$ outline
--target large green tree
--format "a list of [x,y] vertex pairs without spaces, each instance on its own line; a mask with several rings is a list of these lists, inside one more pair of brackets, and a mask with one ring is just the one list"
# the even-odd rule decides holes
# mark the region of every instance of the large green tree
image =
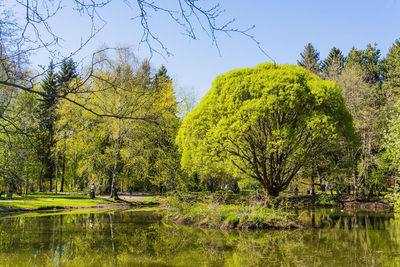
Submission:
[[346,108],[338,86],[333,81],[324,81],[302,68],[294,66],[281,66],[274,64],[263,64],[253,68],[235,70],[216,78],[211,89],[196,108],[185,117],[176,139],[182,153],[182,167],[193,172],[202,173],[223,171],[232,175],[247,175],[259,181],[266,193],[272,196],[278,196],[281,191],[285,190],[299,171],[308,161],[311,155],[321,153],[328,144],[337,141],[339,137],[354,138],[352,119]]
[[353,175],[356,188],[362,190],[367,189],[370,193],[374,190],[382,186],[370,181],[376,181],[373,174],[379,168],[380,156],[382,149],[383,134],[386,127],[387,110],[386,107],[386,96],[382,88],[382,66],[380,56],[380,51],[373,45],[369,44],[366,49],[360,50],[353,48],[349,53],[346,60],[346,66],[338,82],[343,91],[342,92],[347,106],[354,119],[354,125],[362,143],[360,149],[354,152],[357,156],[358,160],[358,166]]
[[[113,197],[118,197],[116,191],[131,188],[138,190],[149,189],[156,189],[160,190],[173,187],[179,165],[177,151],[174,141],[179,123],[176,107],[177,103],[175,98],[171,79],[167,76],[165,68],[153,75],[148,61],[144,60],[140,67],[135,67],[137,60],[127,51],[120,49],[115,59],[107,54],[103,55],[105,64],[95,72],[92,79],[84,87],[80,98],[72,99],[83,102],[92,111],[82,109],[68,101],[62,101],[58,110],[60,118],[57,124],[57,134],[60,144],[60,149],[65,151],[69,165],[66,170],[73,183],[83,189],[88,182],[95,182],[98,190],[103,193],[108,193]],[[101,114],[110,115],[106,116],[94,115],[91,111]]]
[[[41,130],[40,137],[40,149],[38,150],[38,154],[42,162],[43,168],[43,177],[45,182],[49,181],[49,190],[52,191],[52,185],[54,176],[55,166],[55,160],[52,152],[55,142],[54,138],[55,132],[54,126],[56,119],[55,110],[58,99],[57,96],[58,95],[57,88],[58,84],[57,79],[57,74],[53,62],[51,61],[47,70],[46,75],[41,84],[42,89],[45,94],[40,100],[41,101],[40,108],[40,124]],[[42,184],[40,180],[40,190],[42,190]]]

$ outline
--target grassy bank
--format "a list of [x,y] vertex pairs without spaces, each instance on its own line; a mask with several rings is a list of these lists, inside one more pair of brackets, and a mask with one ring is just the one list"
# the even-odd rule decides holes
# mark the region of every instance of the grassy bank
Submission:
[[30,210],[36,210],[59,209],[72,208],[89,207],[96,206],[102,204],[113,204],[117,203],[114,200],[101,198],[91,199],[89,197],[82,194],[65,194],[43,193],[36,194],[32,194],[19,196],[15,194],[12,199],[6,199],[0,200],[0,211],[7,212],[7,211]]
[[267,208],[261,206],[257,206],[234,204],[227,204],[195,199],[197,200],[186,201],[178,197],[170,197],[165,199],[165,219],[179,223],[195,225],[202,227],[228,229],[276,229],[295,228],[302,227],[294,215],[282,209]]

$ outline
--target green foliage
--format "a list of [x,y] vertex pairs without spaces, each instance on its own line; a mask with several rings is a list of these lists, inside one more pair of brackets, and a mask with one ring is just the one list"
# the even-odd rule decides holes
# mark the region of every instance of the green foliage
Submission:
[[72,58],[68,59],[66,59],[61,62],[60,70],[58,74],[57,75],[57,82],[59,86],[68,86],[67,83],[78,76],[76,65]]
[[384,141],[385,155],[389,161],[392,167],[398,172],[400,171],[400,142],[399,144],[400,138],[400,101],[395,104],[392,116],[391,117],[388,122],[388,126],[384,136]]
[[363,73],[364,81],[370,84],[376,84],[381,81],[382,75],[382,68],[381,61],[380,57],[381,57],[380,51],[377,47],[377,45],[368,44],[366,49],[362,50],[358,50],[353,47],[349,53],[346,60],[346,68],[360,67]]
[[278,228],[287,228],[300,227],[294,215],[280,209],[274,209],[257,206],[222,204],[217,203],[213,201],[203,202],[199,201],[191,202],[187,202],[177,197],[169,197],[167,200],[167,207],[164,212],[167,219],[188,224],[193,224],[204,227],[226,229],[234,228],[243,229],[255,229]]
[[161,69],[156,76],[152,75],[149,63],[145,60],[138,68],[134,67],[136,59],[132,55],[121,50],[115,60],[108,55],[101,55],[108,60],[108,65],[96,71],[92,79],[83,90],[90,93],[84,93],[78,98],[71,96],[76,102],[84,103],[87,108],[99,114],[106,114],[100,117],[87,110],[83,110],[71,102],[62,101],[58,110],[60,118],[57,125],[57,136],[60,150],[65,151],[69,167],[65,170],[72,180],[70,184],[77,184],[81,189],[93,181],[100,192],[106,192],[114,195],[117,190],[157,190],[161,192],[167,189],[179,188],[181,184],[179,166],[179,157],[174,141],[176,133],[180,123],[176,113],[177,104],[172,86],[172,82],[166,73],[166,69]]
[[1,98],[0,105],[2,119],[0,123],[2,129],[0,132],[0,169],[0,191],[5,191],[9,190],[13,191],[22,192],[23,187],[27,190],[29,185],[37,184],[37,178],[40,172],[41,164],[36,153],[38,144],[35,139],[38,131],[38,116],[37,112],[39,104],[39,100],[37,96],[23,91],[13,92],[7,87],[0,86],[0,94]]
[[335,80],[336,82],[342,72],[344,67],[345,59],[343,55],[341,50],[335,47],[333,47],[328,56],[323,62],[322,65],[322,72],[324,76],[328,79]]
[[354,119],[354,125],[357,133],[361,141],[361,148],[353,151],[353,161],[357,163],[358,167],[353,170],[353,185],[362,190],[366,189],[370,191],[380,189],[384,186],[385,180],[383,174],[386,176],[387,171],[381,159],[383,151],[382,141],[384,132],[386,128],[386,121],[388,114],[387,98],[382,89],[381,78],[382,67],[379,49],[369,44],[366,49],[362,50],[352,49],[347,57],[345,69],[340,77],[338,82],[343,90],[343,96],[347,106]]
[[211,89],[196,108],[185,117],[176,139],[182,153],[182,166],[192,173],[197,172],[203,176],[228,177],[239,177],[244,175],[258,180],[268,194],[275,196],[286,189],[299,170],[307,163],[311,154],[315,155],[323,151],[326,146],[337,141],[340,136],[351,140],[355,139],[351,116],[346,109],[339,88],[332,81],[324,81],[301,68],[293,66],[281,66],[274,64],[263,64],[251,69],[235,70],[216,78]]
[[399,99],[400,95],[400,40],[396,40],[392,47],[391,47],[387,56],[383,61],[383,77],[385,82],[384,87],[389,103],[392,104],[396,103]]
[[336,204],[337,196],[325,194],[320,194],[316,199],[315,204],[318,205],[327,205],[329,206],[334,205]]
[[400,213],[400,186],[396,183],[394,186],[388,189],[388,193],[385,194],[384,199],[386,202],[392,206],[393,206],[394,210],[396,213]]
[[47,196],[42,197],[38,197],[38,194],[32,199],[20,200],[4,201],[0,202],[0,210],[37,210],[56,209],[60,209],[70,207],[86,207],[95,206],[99,204],[109,204],[114,202],[111,200],[96,199],[94,200],[89,198],[88,196],[84,198],[80,197],[76,199],[76,198],[72,197],[56,198],[58,197],[52,198],[46,198]]
[[303,52],[300,54],[301,58],[300,62],[299,60],[297,61],[298,65],[313,73],[317,75],[320,73],[321,65],[321,63],[319,57],[319,52],[313,47],[311,43],[308,43],[304,48]]

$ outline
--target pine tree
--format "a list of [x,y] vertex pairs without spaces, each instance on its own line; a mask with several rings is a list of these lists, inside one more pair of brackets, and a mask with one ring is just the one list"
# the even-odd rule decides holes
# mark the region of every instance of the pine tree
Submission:
[[43,111],[48,110],[56,104],[57,100],[57,75],[55,71],[55,66],[53,62],[51,61],[49,65],[49,67],[43,80],[41,84],[44,94],[45,94],[41,100],[41,102],[42,102],[40,106]]
[[392,47],[391,47],[387,56],[383,61],[383,78],[385,81],[385,86],[384,84],[386,94],[388,97],[390,102],[394,103],[399,100],[400,94],[400,39],[395,41]]
[[55,114],[54,110],[57,102],[57,75],[55,71],[55,66],[51,60],[49,67],[43,80],[41,84],[43,91],[44,95],[41,100],[40,109],[40,116],[41,132],[40,136],[41,144],[39,151],[39,157],[43,165],[44,170],[43,175],[44,180],[50,182],[50,192],[52,189],[52,183],[54,175],[54,171],[55,167],[54,158],[52,154],[52,149],[54,145],[55,123]]
[[362,50],[358,50],[354,47],[352,47],[346,59],[345,64],[345,68],[361,67],[363,64],[363,54]]
[[[71,57],[70,59],[62,61],[59,72],[57,74],[57,82],[58,90],[63,93],[67,95],[70,91],[69,86],[70,81],[78,76],[76,68],[76,64]],[[60,192],[64,191],[65,176],[66,162],[65,149],[60,153],[61,154],[57,153],[55,154],[59,157],[61,164],[61,168],[62,174],[61,179]],[[58,169],[57,167],[56,170]]]
[[57,81],[59,85],[62,85],[68,82],[74,78],[78,76],[77,75],[76,65],[72,58],[71,58],[67,60],[63,60],[60,67],[60,70],[57,76]]
[[367,44],[367,49],[364,50],[364,65],[366,76],[366,81],[371,84],[375,84],[379,83],[382,79],[382,63],[380,58],[381,56],[379,48],[378,50],[376,43],[373,47],[371,44]]
[[162,87],[162,83],[167,82],[172,82],[172,79],[168,76],[167,71],[167,70],[163,64],[158,71],[154,76],[152,83],[153,83],[153,87],[156,88]]
[[313,47],[311,43],[308,43],[305,47],[303,52],[300,54],[301,58],[300,62],[298,59],[298,65],[317,75],[319,75],[320,71],[320,65],[319,52]]
[[370,43],[365,50],[358,50],[353,47],[349,53],[346,60],[345,67],[348,68],[361,68],[364,75],[364,79],[366,83],[373,84],[378,84],[382,79],[382,63],[380,59],[381,56],[379,48],[378,50],[375,43],[373,47]]
[[135,78],[136,84],[142,87],[143,88],[149,88],[151,85],[151,68],[149,62],[146,60],[144,60],[139,68],[135,74]]
[[343,55],[341,50],[335,47],[333,47],[328,56],[323,62],[322,65],[322,71],[325,78],[337,81],[338,78],[341,74],[343,70],[344,66],[345,59]]

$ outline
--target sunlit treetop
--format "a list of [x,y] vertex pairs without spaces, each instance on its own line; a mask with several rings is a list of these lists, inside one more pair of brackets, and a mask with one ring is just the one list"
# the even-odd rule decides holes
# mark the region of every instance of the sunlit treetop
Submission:
[[253,68],[234,70],[216,78],[211,89],[196,108],[185,117],[177,138],[182,154],[182,166],[192,172],[203,174],[214,174],[223,171],[235,176],[246,175],[260,181],[266,193],[275,196],[285,189],[312,154],[320,153],[325,147],[341,138],[355,139],[351,116],[345,106],[340,89],[334,82],[322,80],[315,75],[300,67],[266,63]]

